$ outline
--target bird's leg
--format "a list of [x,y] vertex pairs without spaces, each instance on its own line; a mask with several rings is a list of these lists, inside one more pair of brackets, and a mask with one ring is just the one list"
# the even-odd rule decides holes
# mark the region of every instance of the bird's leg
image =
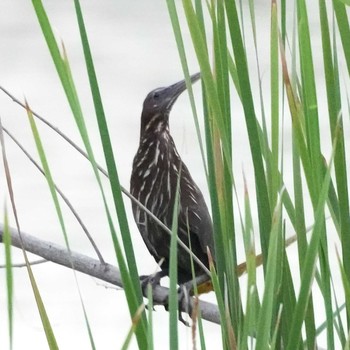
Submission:
[[[185,305],[185,309],[188,314],[191,314],[190,292],[191,292],[193,288],[192,281],[190,281],[183,284],[180,284],[178,290],[178,311],[179,315],[178,319],[186,326],[190,326],[188,322],[183,319],[182,315],[181,310],[184,304]],[[145,297],[147,297],[147,287],[149,283],[153,288],[160,284],[160,279],[167,275],[169,270],[165,269],[151,275],[140,276],[140,280],[142,292]],[[156,305],[163,305],[166,311],[169,311],[169,295],[164,300],[158,301]]]
[[190,327],[190,325],[182,316],[182,306],[184,305],[185,312],[191,316],[192,312],[192,306],[190,300],[190,291],[185,283],[180,285],[178,291],[178,320],[184,324],[185,326]]
[[194,279],[186,282],[182,284],[180,284],[178,291],[178,303],[179,317],[179,321],[180,321],[187,326],[189,326],[189,322],[185,321],[182,315],[181,309],[183,308],[185,312],[191,316],[192,314],[192,306],[191,302],[190,297],[194,295],[194,285],[198,286],[203,284],[204,283],[209,282],[207,281],[211,279],[210,278],[207,274],[203,274],[198,276]]
[[[189,327],[190,325],[182,316],[182,312],[181,310],[184,304],[185,306],[186,313],[191,314],[191,311],[189,311],[191,308],[190,299],[189,301],[190,296],[186,286],[185,284],[180,284],[178,290],[178,320],[184,324],[184,325]],[[169,311],[169,297],[168,295],[166,302],[165,300],[163,305],[166,311]]]
[[[182,309],[191,316],[192,312],[192,305],[190,299],[193,294],[194,296],[194,285],[200,286],[202,284],[208,281],[210,278],[207,274],[197,276],[194,280],[190,280],[184,283],[179,284],[178,293],[178,314],[179,312],[178,320],[188,327],[191,325],[182,317]],[[153,288],[160,284],[161,279],[169,273],[168,269],[164,269],[154,274],[140,276],[140,280],[142,292],[145,297],[147,297],[147,287],[149,283]],[[168,297],[162,301],[158,302],[157,305],[163,305],[166,311],[169,311],[169,302]]]

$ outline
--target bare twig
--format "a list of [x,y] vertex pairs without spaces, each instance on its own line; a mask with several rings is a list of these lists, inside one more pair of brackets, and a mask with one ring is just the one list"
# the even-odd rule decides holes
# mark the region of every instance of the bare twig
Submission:
[[[69,208],[75,217],[82,228],[85,234],[89,240],[95,251],[101,263],[104,263],[104,260],[96,244],[87,228],[76,211],[73,206],[68,199],[56,184],[55,182],[54,185],[55,189]],[[26,156],[43,175],[45,176],[45,174],[43,170],[39,165],[33,158],[16,138],[3,126],[2,128],[6,134],[10,137]]]
[[[39,259],[29,262],[30,267],[31,266],[49,262],[45,259]],[[11,267],[14,268],[20,268],[28,266],[25,264],[27,263],[18,263],[14,264],[11,264]],[[0,269],[6,268],[6,265],[0,265]]]
[[[57,244],[39,239],[22,231],[21,233],[23,248],[27,251],[50,261],[69,268],[74,266],[75,270],[112,284],[122,288],[123,286],[120,273],[116,267],[107,263],[103,264],[99,261],[82,254],[72,251],[68,252],[65,248]],[[217,305],[204,301],[199,301],[202,318],[208,321],[219,324],[220,320]],[[153,291],[153,300],[157,303],[162,304],[167,298],[169,289],[161,286],[156,286]],[[11,244],[16,247],[21,247],[20,238],[16,229],[10,227],[11,239]],[[0,243],[3,239],[3,227],[0,223]],[[181,309],[184,313],[188,308],[185,302],[181,305]],[[190,298],[190,310],[195,306],[193,298]]]

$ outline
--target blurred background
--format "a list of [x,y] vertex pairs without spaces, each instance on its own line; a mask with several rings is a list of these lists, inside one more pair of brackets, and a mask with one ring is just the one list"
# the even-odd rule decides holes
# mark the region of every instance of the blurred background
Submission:
[[[128,189],[133,157],[138,147],[140,115],[144,98],[154,88],[171,84],[183,78],[179,57],[166,5],[162,0],[146,1],[91,1],[81,3],[116,159],[121,184]],[[32,110],[46,118],[81,146],[81,140],[30,1],[3,0],[0,13],[0,85],[21,100],[26,98]],[[38,121],[38,126],[56,183],[68,197],[89,229],[106,261],[116,265],[116,260],[101,197],[91,167],[87,161],[56,134]],[[72,271],[49,262],[32,267],[58,342],[60,349],[89,348],[89,341],[82,309]],[[20,223],[22,230],[43,239],[64,245],[64,241],[46,181],[12,142],[6,137],[6,145]],[[90,277],[78,274],[79,283],[97,348],[104,349],[119,349],[125,339],[131,323],[123,291],[116,289]],[[77,24],[73,1],[49,1],[43,2],[56,35],[65,45],[96,158],[103,167],[103,158]],[[25,267],[17,268],[14,273],[14,349],[46,349],[47,344]],[[179,152],[208,201],[207,185],[187,93],[180,97],[171,114],[170,126]],[[243,204],[243,171],[247,179],[250,197],[254,197],[254,181],[243,112],[236,95],[232,99],[234,134],[234,146],[233,157],[238,197]],[[0,91],[0,115],[3,125],[10,130],[37,160],[37,153],[25,111]],[[263,43],[269,34],[270,2],[256,1],[256,8],[259,57],[262,78],[269,75],[269,47]],[[140,274],[151,274],[156,267],[143,242],[133,221],[129,200],[124,196]],[[62,204],[72,249],[96,258],[94,251],[70,212]],[[160,307],[154,314],[155,349],[168,348],[168,314]],[[7,324],[5,270],[0,269],[0,334],[2,348],[7,348]],[[179,12],[191,73],[197,72],[199,68],[191,45],[191,41],[179,1]],[[208,350],[219,348],[221,339],[219,326],[204,322]],[[2,165],[0,171],[0,214],[2,219],[5,205],[11,213]],[[192,348],[191,329],[179,324],[180,349]],[[201,86],[198,82],[194,87],[197,107],[201,123]],[[287,117],[283,130],[286,150],[290,145],[290,125]],[[254,48],[247,48],[252,75],[256,74]],[[16,264],[23,261],[22,252],[13,248],[13,259]],[[258,79],[253,78],[258,114],[259,110]],[[316,36],[311,39],[316,50],[321,40]],[[4,263],[3,246],[0,246],[0,264]],[[315,58],[316,72],[323,67]],[[288,169],[285,170],[285,183],[289,185]],[[205,300],[215,301],[214,295],[207,295]],[[15,226],[13,216],[9,214],[11,226]],[[245,36],[251,36],[251,30],[245,30]],[[239,261],[244,261],[243,248]],[[292,259],[295,252],[292,247],[290,251]],[[104,179],[106,190],[109,183]],[[135,341],[130,348],[136,348]],[[329,134],[321,136],[329,139]],[[244,15],[249,16],[247,8]]]

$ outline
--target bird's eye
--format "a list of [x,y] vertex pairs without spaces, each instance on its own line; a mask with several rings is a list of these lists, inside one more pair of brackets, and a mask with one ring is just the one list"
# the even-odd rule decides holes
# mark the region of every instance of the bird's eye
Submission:
[[159,93],[157,92],[156,91],[153,95],[154,100],[155,99],[158,99],[159,97]]

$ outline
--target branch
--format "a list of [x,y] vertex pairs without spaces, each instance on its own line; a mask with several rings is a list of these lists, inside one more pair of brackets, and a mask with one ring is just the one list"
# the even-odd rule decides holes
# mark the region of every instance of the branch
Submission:
[[[63,247],[54,243],[39,239],[27,233],[21,232],[22,239],[25,250],[41,257],[47,260],[69,268],[73,266],[75,270],[117,286],[122,288],[123,286],[120,273],[116,267],[107,263],[103,264],[99,261],[79,253],[71,251],[70,253]],[[206,320],[215,323],[220,324],[219,313],[217,306],[211,303],[203,301],[199,301],[199,305],[201,312],[201,317]],[[153,290],[153,299],[155,304],[164,302],[168,295],[169,289],[161,286],[156,286]],[[11,245],[21,249],[21,242],[19,234],[14,228],[10,228],[11,238]],[[0,242],[4,241],[3,240],[4,227],[0,224]],[[186,306],[184,302],[180,309],[186,313]],[[194,305],[194,299],[192,297],[190,301],[192,308]]]
[[[101,263],[104,263],[104,259],[90,233],[82,220],[73,206],[66,196],[54,182],[53,184],[55,189],[62,199],[66,204],[71,211],[73,215],[76,219],[93,247]],[[31,162],[39,171],[42,175],[46,176],[44,171],[29,153],[19,141],[4,127],[2,127],[3,130],[10,138],[20,149]]]

